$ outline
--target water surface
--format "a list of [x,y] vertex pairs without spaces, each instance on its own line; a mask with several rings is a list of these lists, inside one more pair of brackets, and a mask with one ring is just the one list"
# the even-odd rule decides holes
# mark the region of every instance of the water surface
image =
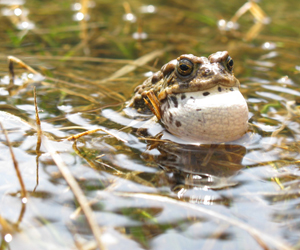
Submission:
[[[0,81],[0,120],[8,135],[29,198],[22,203],[22,193],[6,138],[2,132],[0,136],[0,184],[1,209],[0,218],[1,249],[97,249],[97,243],[79,203],[44,144],[36,152],[37,140],[33,88],[36,87],[38,108],[42,129],[48,145],[56,150],[60,158],[76,179],[89,202],[97,223],[102,231],[101,241],[107,249],[299,249],[299,151],[300,147],[299,102],[299,54],[300,50],[299,29],[299,1],[263,1],[259,4],[269,18],[269,23],[264,25],[249,39],[249,33],[255,24],[252,14],[247,13],[238,20],[239,28],[235,30],[219,30],[220,20],[229,20],[245,1],[151,1],[151,5],[146,1],[81,1],[90,8],[81,8],[72,1],[19,1],[13,5],[1,0]],[[249,104],[251,132],[235,143],[216,145],[182,145],[175,142],[144,137],[136,132],[141,123],[123,114],[126,101],[132,96],[134,88],[164,64],[184,53],[207,56],[221,50],[228,50],[235,63],[235,76],[241,81],[241,91]],[[37,75],[15,64],[15,83],[10,85],[7,55],[12,55],[22,60],[42,75]],[[65,138],[89,129],[105,129],[122,140],[101,131],[81,137],[75,142]],[[79,21],[85,16],[87,21]]]

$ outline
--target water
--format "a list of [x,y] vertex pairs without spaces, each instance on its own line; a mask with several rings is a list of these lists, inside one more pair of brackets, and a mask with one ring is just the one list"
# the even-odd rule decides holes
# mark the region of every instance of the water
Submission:
[[[245,1],[228,1],[209,1],[154,1],[150,7],[147,1],[114,2],[98,1],[82,2],[82,8],[71,1],[45,3],[40,1],[20,2],[16,8],[1,0],[0,85],[0,121],[6,130],[29,198],[22,203],[20,185],[4,134],[0,134],[1,210],[0,216],[1,249],[96,249],[96,241],[78,202],[44,144],[36,154],[37,139],[33,91],[36,86],[39,114],[48,146],[53,147],[79,184],[90,205],[102,235],[101,240],[107,249],[293,249],[299,249],[299,139],[300,135],[299,110],[299,35],[298,18],[299,1],[281,1],[277,3],[267,0],[258,3],[272,21],[264,26],[249,40],[245,41],[255,22],[248,12],[238,20],[239,29],[226,31],[218,29],[219,20],[229,20]],[[222,145],[182,145],[173,141],[155,140],[136,133],[142,122],[130,118],[123,113],[126,101],[132,96],[134,88],[165,63],[184,53],[206,56],[220,50],[228,50],[235,63],[235,76],[241,81],[241,91],[249,104],[251,131],[237,143]],[[18,57],[45,77],[35,75],[15,64],[15,85],[9,88],[8,54]],[[102,128],[123,140],[101,131],[79,138],[76,142],[65,140],[70,136],[87,130]],[[163,129],[157,125],[151,128],[154,132]]]

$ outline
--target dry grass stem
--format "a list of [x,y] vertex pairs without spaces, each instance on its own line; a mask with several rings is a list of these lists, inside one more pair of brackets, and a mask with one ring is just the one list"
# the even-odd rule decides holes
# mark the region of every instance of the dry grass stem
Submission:
[[[95,82],[85,79],[78,77],[79,76],[75,77],[68,76],[68,77],[91,84],[95,85],[96,86],[98,90],[102,90],[102,92],[97,91],[97,93],[101,96],[108,96],[115,100],[123,102],[127,100],[123,96],[116,92],[111,90],[110,88],[107,88]],[[78,85],[80,84],[75,84],[62,80],[54,78],[46,77],[45,78],[45,79],[60,83],[77,88],[86,89],[86,90],[90,88],[89,87]],[[47,83],[43,83],[47,85],[49,84]],[[90,96],[87,97],[91,98]]]
[[[19,59],[13,56],[8,56],[9,65],[9,69],[11,78],[11,82],[10,86],[14,85],[13,84],[14,78],[14,72],[13,63],[16,63],[30,72],[37,75],[42,75],[31,67]],[[110,90],[110,89],[100,85],[96,82],[85,80],[86,81],[95,85],[100,89],[103,91],[100,94],[111,97],[112,98],[118,101],[126,101],[126,99],[121,95],[116,92]],[[144,64],[149,60],[151,60],[153,56],[160,55],[163,51],[159,51],[153,54],[153,52],[141,58],[133,62],[134,65],[132,65],[133,69],[132,70],[136,68],[137,66],[136,65]],[[93,103],[99,103],[97,100],[90,96],[85,95],[69,89],[63,89],[66,93],[77,96],[79,96]],[[43,76],[44,78],[45,79],[64,84],[74,87],[86,89],[86,87],[82,87],[81,85],[77,84],[73,84],[69,82],[63,80],[57,79],[51,77],[47,77]],[[113,76],[108,79],[101,81],[103,82],[114,79],[116,78]],[[126,61],[122,60],[124,62],[128,63],[127,59]],[[128,66],[127,64],[125,67]],[[47,86],[47,83],[43,83],[46,84]],[[110,59],[105,59],[108,60]]]
[[16,224],[16,226],[20,226],[18,225],[22,222],[26,209],[26,203],[22,202],[21,210],[17,221]]
[[128,2],[123,2],[123,6],[126,14],[131,13],[132,13],[130,5]]
[[161,139],[151,138],[142,137],[138,137],[139,140],[154,141],[155,142],[170,143],[170,141]]
[[3,235],[2,237],[7,234],[10,233],[8,234],[13,234],[13,233],[15,230],[11,224],[4,218],[0,215],[0,220],[1,230],[1,234]]
[[161,114],[160,103],[159,101],[152,90],[146,93],[146,94],[149,100],[150,100],[150,104],[144,97],[144,100],[146,104],[154,115],[160,120],[161,118]]
[[93,62],[105,63],[122,64],[129,64],[134,62],[133,60],[125,59],[116,59],[110,58],[88,57],[84,57],[68,56],[70,57],[64,56],[51,56],[37,55],[34,57],[38,59],[49,60],[53,60],[70,61],[74,61]]
[[149,181],[145,180],[145,179],[138,176],[138,175],[142,173],[143,172],[138,171],[134,171],[134,172],[123,173],[122,175],[119,175],[122,179],[129,180],[136,183],[141,184],[141,185],[153,188],[156,188],[156,186],[152,183]]
[[126,143],[127,143],[127,141],[116,135],[110,132],[105,129],[100,128],[98,129],[90,130],[74,135],[67,138],[67,140],[76,140],[83,136],[92,134],[99,131],[102,131],[110,135],[118,140],[123,142]]
[[[55,83],[59,83],[70,86],[70,87],[82,89],[87,90],[89,90],[89,87],[87,86],[83,86],[77,83],[73,83],[63,80],[56,78],[50,77],[46,76],[48,77],[45,77],[45,79],[52,81]],[[42,84],[49,85],[49,83],[42,82],[44,83]]]
[[291,118],[296,115],[297,116],[299,116],[300,114],[299,110],[295,109],[293,109],[293,105],[295,105],[295,101],[288,101],[286,104],[286,108],[288,113],[287,114],[280,127],[272,133],[271,137],[277,137],[280,132],[284,130],[287,126]]
[[35,192],[37,187],[38,187],[39,183],[39,156],[41,155],[40,150],[42,137],[42,133],[41,124],[38,112],[37,99],[36,94],[36,90],[35,86],[33,91],[34,95],[34,101],[36,120],[37,137],[36,154],[36,185],[34,188],[33,192]]
[[259,245],[260,245],[263,250],[271,250],[271,248],[267,246],[267,245],[261,238],[256,236],[257,235],[253,235],[251,236],[255,239],[258,244]]
[[[42,29],[35,29],[31,31],[33,32],[40,35],[52,33],[51,34],[63,33],[80,31],[81,29],[81,27],[77,25],[71,25],[73,26],[59,27],[55,27],[55,29],[46,29],[48,28]],[[105,23],[101,22],[95,22],[87,24],[87,28],[89,29],[93,29],[98,28],[105,27]]]
[[36,92],[36,88],[34,86],[33,94],[34,92],[34,100],[35,112],[36,120],[37,136],[37,141],[36,152],[38,156],[40,154],[41,138],[42,134],[40,118],[39,118],[37,102]]
[[[78,217],[82,212],[82,207],[80,207],[82,206],[78,207],[74,210],[70,216],[70,218],[72,218],[74,220],[78,218]],[[97,199],[92,199],[88,201],[88,205],[91,206],[99,202],[99,200]]]
[[214,144],[211,144],[209,147],[209,148],[208,152],[203,160],[202,164],[200,165],[204,166],[208,166],[207,165],[210,161],[211,158],[214,153],[216,148],[218,145]]
[[73,145],[72,146],[73,149],[76,154],[83,159],[88,163],[90,167],[96,170],[98,170],[98,169],[94,163],[94,162],[89,159],[83,155],[77,147],[76,140],[75,140]]
[[259,35],[260,32],[263,27],[268,21],[268,17],[258,4],[253,1],[249,0],[251,1],[246,2],[235,14],[231,19],[230,21],[234,23],[236,23],[240,17],[246,13],[248,11],[250,12],[257,21],[250,29],[246,34],[247,35],[243,35],[245,41],[250,41],[252,40]]
[[250,1],[247,2],[241,7],[240,8],[231,19],[232,22],[236,23],[238,19],[248,11],[252,14],[257,21],[262,22],[267,18],[267,16],[264,12],[259,6],[258,4],[250,0]]
[[264,25],[264,24],[260,22],[258,22],[252,26],[248,31],[245,36],[245,41],[250,41],[257,37],[260,32],[262,29]]
[[11,72],[11,69],[13,69],[13,63],[17,63],[18,64],[25,69],[32,73],[36,75],[41,75],[41,74],[28,65],[24,63],[24,62],[17,58],[13,56],[8,56],[9,65],[10,73],[13,74],[13,72]]
[[106,163],[102,162],[100,159],[96,159],[97,163],[98,163],[107,168],[108,169],[112,170],[113,171],[117,174],[119,175],[124,174],[124,173],[119,170],[118,170],[115,168]]
[[91,229],[98,246],[100,250],[104,250],[106,249],[101,240],[101,235],[102,233],[97,223],[97,221],[89,205],[89,203],[83,192],[73,176],[69,169],[65,164],[60,156],[50,144],[46,138],[47,137],[43,137],[42,141],[44,146],[47,150],[56,164],[62,175],[70,187],[77,200],[81,207]]
[[137,68],[138,67],[142,66],[152,60],[155,59],[163,54],[168,51],[172,50],[173,48],[173,46],[167,46],[166,48],[158,50],[156,50],[145,55],[135,60],[133,63],[126,65],[114,73],[109,77],[98,82],[98,83],[102,83],[108,81],[113,80],[131,72]]
[[279,189],[284,190],[285,189],[280,180],[278,177],[272,177],[271,180],[277,183],[277,185],[281,188]]
[[99,101],[98,101],[94,98],[88,95],[80,93],[81,92],[71,90],[66,88],[60,88],[60,91],[63,92],[64,92],[70,95],[77,96],[78,96],[90,102],[95,104],[99,104]]
[[[14,79],[14,76],[13,63],[18,63],[19,65],[27,70],[32,73],[38,75],[43,75],[41,74],[33,69],[33,68],[26,64],[18,58],[11,56],[8,57],[9,63],[9,68],[11,76],[11,79]],[[98,101],[91,97],[77,92],[69,89],[60,89],[63,91],[67,93],[72,95],[79,96],[93,103],[99,103]],[[44,77],[45,79],[50,80],[55,82],[59,82],[65,84],[70,85],[73,87],[83,88],[86,89],[86,87],[83,87],[78,84],[78,85],[73,84],[66,81],[61,80],[49,77]]]
[[23,198],[27,198],[27,193],[24,182],[23,181],[21,173],[19,169],[18,163],[16,159],[13,151],[12,146],[8,137],[6,129],[3,126],[1,122],[0,121],[0,126],[7,142],[9,149],[13,162],[15,170],[17,174],[18,179],[21,187],[21,197]]
[[35,192],[39,184],[39,158],[40,154],[36,156],[36,184],[33,190],[33,194]]
[[250,2],[251,5],[249,9],[250,13],[254,16],[256,20],[260,22],[264,22],[264,21],[267,17],[266,13],[265,13],[259,5],[253,1]]
[[86,55],[90,54],[90,50],[88,46],[88,31],[87,24],[88,6],[89,0],[82,0],[80,1],[81,5],[81,10],[79,11],[83,14],[83,18],[80,22],[80,38],[82,39],[83,49],[83,50],[85,54]]

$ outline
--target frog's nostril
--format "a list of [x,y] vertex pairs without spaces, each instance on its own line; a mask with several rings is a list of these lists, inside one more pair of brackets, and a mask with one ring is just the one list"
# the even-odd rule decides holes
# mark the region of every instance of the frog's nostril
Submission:
[[202,76],[207,76],[211,74],[211,70],[209,69],[205,69],[202,74],[204,75]]

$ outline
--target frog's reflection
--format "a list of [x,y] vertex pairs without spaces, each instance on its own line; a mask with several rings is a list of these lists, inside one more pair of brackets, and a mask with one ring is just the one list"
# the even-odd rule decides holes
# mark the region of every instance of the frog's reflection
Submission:
[[[156,142],[149,146],[149,149],[143,155],[144,158],[148,160],[153,160],[164,170],[173,191],[179,190],[183,187],[187,189],[193,187],[198,187],[212,189],[219,189],[234,185],[236,185],[229,178],[233,176],[243,167],[241,163],[246,152],[246,148],[240,145],[221,144],[203,145],[198,146],[190,145],[185,145],[169,142]],[[159,154],[154,154],[153,150],[159,150]]]

